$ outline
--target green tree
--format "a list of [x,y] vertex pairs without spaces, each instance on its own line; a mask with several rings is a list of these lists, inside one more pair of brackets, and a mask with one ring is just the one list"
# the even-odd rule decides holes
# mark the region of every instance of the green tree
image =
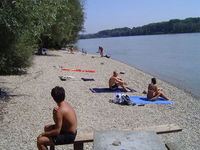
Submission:
[[183,20],[175,19],[170,20],[166,22],[151,23],[140,27],[133,27],[132,29],[126,28],[128,27],[120,28],[115,28],[115,29],[99,31],[99,32],[95,34],[82,35],[79,37],[84,38],[88,38],[107,37],[125,36],[144,35],[160,34],[177,33],[185,33],[200,32],[200,18],[198,17],[196,18],[187,18]]
[[[56,36],[54,38],[63,39],[58,37],[61,35],[52,34],[49,29],[52,28],[56,28],[55,31],[65,31],[65,27],[61,24],[70,21],[61,15],[65,14],[62,10],[68,11],[69,16],[74,19],[75,12],[74,14],[68,10],[70,8],[64,4],[71,0],[9,0],[1,0],[0,3],[0,63],[0,73],[11,73],[25,70],[25,68],[31,64],[31,58],[33,51],[33,49],[37,47],[37,43],[40,38],[42,34],[53,35],[48,37]],[[74,0],[78,3],[80,1]],[[71,29],[71,26],[69,26],[72,31],[74,28]],[[73,8],[73,2],[71,5]],[[68,34],[67,32],[62,34]],[[58,26],[54,26],[58,24]],[[80,26],[82,27],[82,23]]]
[[62,5],[58,8],[56,17],[56,21],[54,23],[51,27],[46,29],[44,33],[41,34],[41,39],[39,42],[42,47],[51,48],[60,48],[66,45],[66,44],[73,43],[77,40],[78,34],[83,28],[84,17],[83,8],[81,1],[77,0],[63,0],[62,3]]

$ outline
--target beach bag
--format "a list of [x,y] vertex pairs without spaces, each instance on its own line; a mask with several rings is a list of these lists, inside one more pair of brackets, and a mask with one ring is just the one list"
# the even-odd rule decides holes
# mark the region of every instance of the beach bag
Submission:
[[121,97],[122,101],[121,104],[127,105],[131,105],[131,101],[129,96],[128,95],[124,95],[124,93]]
[[116,94],[113,100],[113,103],[116,103],[124,105],[131,105],[131,101],[129,96],[128,95],[124,95],[124,94],[119,93],[117,94]]
[[114,103],[121,103],[121,99],[122,101],[121,97],[121,93],[118,94],[117,93],[112,101]]

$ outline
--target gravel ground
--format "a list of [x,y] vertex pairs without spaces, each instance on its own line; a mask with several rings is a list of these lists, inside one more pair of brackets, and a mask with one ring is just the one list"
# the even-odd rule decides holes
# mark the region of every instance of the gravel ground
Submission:
[[[143,127],[168,124],[178,124],[183,130],[182,132],[159,135],[165,143],[176,143],[181,149],[192,150],[196,150],[200,149],[200,102],[199,100],[183,90],[163,81],[158,80],[158,86],[164,89],[165,94],[174,101],[175,105],[165,105],[151,104],[143,106],[122,106],[108,102],[114,97],[114,93],[92,93],[89,88],[107,87],[109,78],[114,70],[126,72],[120,76],[127,82],[129,87],[138,91],[134,93],[128,93],[128,95],[146,96],[142,92],[147,89],[147,86],[150,81],[152,76],[139,70],[112,59],[104,58],[90,54],[84,55],[80,53],[70,54],[65,51],[52,51],[50,56],[35,56],[32,67],[28,69],[28,74],[17,76],[0,76],[0,85],[4,88],[12,95],[9,101],[4,101],[0,98],[0,108],[4,108],[0,110],[0,150],[32,150],[37,149],[36,144],[36,138],[42,131],[44,125],[53,123],[52,115],[52,111],[55,104],[51,97],[50,92],[52,88],[58,85],[64,87],[66,91],[66,100],[73,105],[78,117],[78,132],[90,132],[96,130],[110,130],[131,129],[139,127]],[[96,73],[77,72],[61,71],[60,66],[65,68],[95,70]],[[71,76],[75,77],[73,80],[61,81],[58,76]],[[56,146],[56,150],[72,149],[72,146]],[[85,82],[80,79],[82,77],[89,78],[93,78],[96,80]],[[92,144],[86,144],[85,149],[92,149]]]

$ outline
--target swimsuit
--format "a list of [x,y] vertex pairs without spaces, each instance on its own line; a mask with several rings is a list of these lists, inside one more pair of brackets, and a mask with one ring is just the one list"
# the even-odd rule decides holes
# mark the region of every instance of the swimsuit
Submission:
[[153,100],[151,95],[151,97],[150,98],[148,94],[150,93],[153,94],[153,98],[154,96],[154,94],[155,90],[151,89],[148,90],[147,99],[152,100]]
[[152,90],[148,90],[148,92],[152,92],[152,93],[156,91]]
[[115,84],[109,88],[112,90],[115,90],[119,87],[117,86],[119,85]]
[[52,136],[53,141],[55,145],[70,144],[74,142],[77,132],[78,131],[74,132],[76,133],[70,132],[61,131],[59,135],[56,135]]

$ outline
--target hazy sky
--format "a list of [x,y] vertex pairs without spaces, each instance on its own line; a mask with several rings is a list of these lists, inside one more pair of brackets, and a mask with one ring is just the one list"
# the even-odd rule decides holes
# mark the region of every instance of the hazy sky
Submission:
[[85,7],[85,23],[84,25],[85,29],[85,33],[95,33],[101,30],[110,29],[121,27],[130,27],[130,28],[143,25],[150,23],[163,21],[167,21],[171,19],[184,19],[188,17],[200,17],[200,0],[86,0]]

